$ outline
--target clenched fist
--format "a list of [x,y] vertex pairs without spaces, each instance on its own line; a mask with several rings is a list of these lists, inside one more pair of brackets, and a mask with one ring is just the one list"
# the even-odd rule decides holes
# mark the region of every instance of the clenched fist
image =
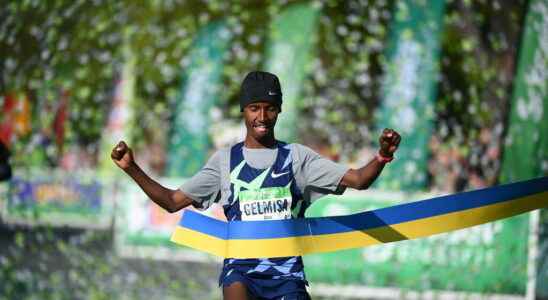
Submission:
[[378,153],[384,157],[392,157],[397,149],[401,139],[401,136],[394,130],[389,128],[385,128],[382,133],[379,139],[380,149]]
[[111,157],[115,164],[122,169],[125,170],[131,166],[134,162],[133,154],[131,149],[127,145],[124,141],[120,141],[114,148],[111,153]]

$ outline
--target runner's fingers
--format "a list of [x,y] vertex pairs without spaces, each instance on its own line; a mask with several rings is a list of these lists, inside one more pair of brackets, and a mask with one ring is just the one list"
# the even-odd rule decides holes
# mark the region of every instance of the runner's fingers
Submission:
[[129,147],[127,145],[124,141],[120,141],[117,146],[116,149],[119,150],[125,150]]
[[111,158],[116,160],[120,160],[122,156],[122,154],[118,151],[115,149],[113,149],[111,153]]
[[111,157],[117,160],[121,159],[127,151],[128,149],[127,144],[124,144],[126,143],[122,141],[118,143],[118,144],[113,150],[111,154]]
[[389,141],[391,137],[391,133],[390,130],[391,129],[385,128],[382,133],[379,139],[379,140],[382,144],[384,141]]
[[385,137],[390,138],[394,135],[394,131],[393,130],[389,128],[385,128],[382,135]]
[[391,144],[395,144],[400,138],[399,134],[395,131],[391,129],[390,128],[386,135],[387,139],[389,140]]

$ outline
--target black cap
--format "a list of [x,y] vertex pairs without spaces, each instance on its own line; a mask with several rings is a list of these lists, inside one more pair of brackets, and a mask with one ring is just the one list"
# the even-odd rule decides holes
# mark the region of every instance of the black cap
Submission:
[[264,101],[265,102],[269,102],[278,106],[281,112],[282,98],[282,94],[279,80],[277,76],[269,72],[257,71],[249,72],[242,83],[240,93],[240,103],[241,111],[243,111],[245,106],[249,105],[251,103]]

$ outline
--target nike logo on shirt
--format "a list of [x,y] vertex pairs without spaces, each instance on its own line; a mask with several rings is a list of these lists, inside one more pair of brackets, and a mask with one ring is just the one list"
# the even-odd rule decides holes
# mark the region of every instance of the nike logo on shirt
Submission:
[[273,171],[272,170],[271,177],[273,178],[277,178],[284,175],[289,173],[290,172],[286,172],[277,174]]

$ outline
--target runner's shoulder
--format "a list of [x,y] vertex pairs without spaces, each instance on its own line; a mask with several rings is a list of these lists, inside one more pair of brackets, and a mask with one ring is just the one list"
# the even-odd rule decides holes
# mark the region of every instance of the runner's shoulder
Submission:
[[296,143],[292,143],[285,146],[290,150],[292,154],[293,160],[297,162],[309,159],[318,155],[314,150],[309,147],[302,144]]

